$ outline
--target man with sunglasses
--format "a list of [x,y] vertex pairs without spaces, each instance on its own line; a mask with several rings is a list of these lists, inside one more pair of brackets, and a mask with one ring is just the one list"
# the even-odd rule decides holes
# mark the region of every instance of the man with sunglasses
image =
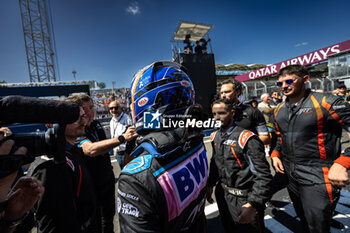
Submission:
[[[132,123],[131,119],[127,114],[123,112],[122,108],[118,102],[116,101],[112,101],[109,105],[109,110],[112,116],[113,116],[110,122],[110,128],[111,138],[118,138],[118,140],[123,141],[122,139],[122,135],[126,130]],[[114,155],[116,158],[121,169],[124,167],[125,157],[125,155],[126,143],[123,143],[113,149],[114,153]]]
[[312,92],[305,87],[310,78],[307,69],[300,65],[291,65],[279,70],[277,85],[282,93],[287,97],[285,102],[278,105],[274,113],[274,119],[278,137],[276,146],[271,155],[276,172],[286,174],[288,179],[288,190],[297,214],[300,219],[305,232],[329,232],[332,214],[340,195],[340,189],[350,182],[347,171],[350,167],[350,147],[341,153],[341,140],[342,128],[350,132],[350,105],[340,98],[335,96]]

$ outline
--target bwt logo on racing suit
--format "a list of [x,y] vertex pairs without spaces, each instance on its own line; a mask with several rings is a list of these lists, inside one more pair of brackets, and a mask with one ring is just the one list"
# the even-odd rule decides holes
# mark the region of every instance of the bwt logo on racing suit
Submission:
[[[185,156],[187,158],[167,171],[161,174],[157,179],[163,190],[167,201],[169,221],[180,215],[183,210],[194,200],[197,198],[200,192],[205,186],[207,181],[208,171],[208,166],[206,154],[202,145],[195,153],[189,156]],[[188,153],[194,153],[192,151]]]

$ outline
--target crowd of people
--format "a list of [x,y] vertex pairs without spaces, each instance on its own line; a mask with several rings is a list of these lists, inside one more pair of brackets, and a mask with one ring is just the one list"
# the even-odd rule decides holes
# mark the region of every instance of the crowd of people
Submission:
[[[195,41],[195,47],[190,40],[191,37],[189,33],[188,35],[186,35],[184,42],[186,45],[184,48],[184,53],[189,54],[206,54],[208,53],[207,49],[207,45],[211,40],[209,37],[207,40],[204,38],[198,39],[200,40]],[[193,50],[194,47],[194,52]]]
[[99,119],[111,117],[109,110],[109,104],[114,101],[117,100],[120,105],[124,108],[126,107],[127,100],[126,99],[128,89],[117,89],[117,90],[105,92],[101,92],[93,91],[91,93],[91,97],[93,101],[95,106],[96,118]]
[[[21,178],[10,188],[16,174],[0,179],[1,197],[5,205],[0,216],[0,228],[5,232],[13,232],[15,228],[24,218],[28,218],[26,213],[31,209],[35,214],[39,232],[114,232],[113,216],[118,212],[120,232],[206,232],[205,201],[212,203],[215,186],[215,196],[225,232],[264,232],[264,211],[266,204],[280,187],[276,187],[276,177],[282,176],[304,232],[329,232],[332,215],[340,195],[340,189],[349,183],[348,172],[350,165],[350,148],[341,151],[340,141],[343,130],[350,133],[350,107],[346,97],[346,87],[339,85],[333,95],[315,92],[305,87],[310,77],[306,68],[300,65],[291,65],[279,70],[275,91],[261,95],[261,103],[256,99],[247,104],[241,103],[242,84],[236,80],[227,80],[222,83],[218,97],[211,105],[213,118],[221,124],[210,136],[213,153],[209,162],[203,142],[203,129],[199,125],[184,127],[156,127],[155,121],[166,122],[160,115],[177,116],[177,120],[187,117],[196,121],[204,120],[200,105],[195,104],[194,88],[185,68],[175,62],[155,62],[139,71],[133,78],[130,89],[131,117],[123,111],[124,102],[113,96],[74,94],[63,100],[79,105],[79,119],[65,127],[66,146],[65,151],[66,161],[61,165],[44,156],[39,158],[29,167],[28,177]],[[95,118],[95,108],[106,105],[112,118],[110,122],[111,138],[107,138],[101,125]],[[10,133],[2,128],[0,132],[0,155],[9,154],[14,141],[6,140]],[[118,179],[117,201],[115,199],[115,179],[109,155],[111,149],[122,170]],[[273,178],[266,154],[266,147],[276,174]],[[19,148],[16,153],[25,153],[25,148]],[[23,196],[24,189],[29,195]]]

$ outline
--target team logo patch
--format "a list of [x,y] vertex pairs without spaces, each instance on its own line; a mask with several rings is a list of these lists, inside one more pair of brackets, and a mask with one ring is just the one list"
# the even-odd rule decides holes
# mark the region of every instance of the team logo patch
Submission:
[[245,148],[244,147],[249,138],[254,135],[251,131],[245,130],[240,134],[239,139],[239,144],[241,148]]
[[131,199],[137,201],[139,201],[139,197],[138,197],[134,195],[129,193],[126,193],[122,192],[119,188],[118,190],[118,195],[123,196],[125,198]]
[[346,106],[345,105],[341,105],[337,106],[335,105],[333,106],[332,106],[334,110],[339,109],[346,108]]
[[235,146],[237,142],[238,141],[234,140],[229,139],[223,142],[224,145]]
[[148,97],[145,97],[141,98],[138,102],[138,106],[141,107],[147,104],[149,100]]
[[313,112],[312,108],[302,108],[295,114],[298,115],[305,114],[309,114]]
[[135,218],[139,217],[139,213],[140,213],[138,209],[138,208],[133,205],[132,204],[120,201],[120,207],[117,207],[121,209],[118,209],[118,213],[132,216],[137,217]]
[[157,110],[158,111],[154,113],[150,112],[144,112],[144,118],[143,116],[144,122],[144,128],[147,129],[160,129],[161,127],[161,117],[160,119],[161,113]]

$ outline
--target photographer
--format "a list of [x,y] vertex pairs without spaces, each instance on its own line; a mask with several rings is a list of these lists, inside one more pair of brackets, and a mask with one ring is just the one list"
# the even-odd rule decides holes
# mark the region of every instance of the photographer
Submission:
[[[33,177],[21,177],[14,185],[11,190],[11,187],[17,175],[17,171],[15,171],[10,174],[4,177],[0,177],[0,232],[8,233],[13,232],[16,228],[22,221],[26,217],[28,212],[42,195],[44,191],[44,187],[42,186],[40,181]],[[2,127],[0,129],[0,156],[8,155],[15,143],[13,140],[8,140],[4,141],[7,137],[11,135],[11,131],[8,128]],[[26,154],[26,147],[20,147],[13,153],[16,155],[22,155]]]
[[43,159],[34,167],[29,168],[34,176],[41,180],[45,188],[45,193],[35,206],[38,223],[38,232],[63,233],[84,233],[97,232],[94,215],[96,211],[96,204],[95,195],[91,181],[90,175],[82,158],[82,151],[75,143],[77,138],[85,134],[85,127],[87,123],[87,118],[82,107],[80,107],[80,112],[78,120],[73,123],[66,125],[65,132],[66,145],[65,154],[65,162],[61,163],[56,163],[51,159]]
[[69,100],[82,106],[87,117],[87,121],[85,129],[85,137],[80,137],[78,147],[82,149],[84,154],[83,159],[86,164],[91,176],[97,198],[97,206],[98,210],[97,214],[98,228],[98,232],[110,233],[114,232],[113,220],[115,213],[115,177],[108,152],[115,147],[132,139],[137,136],[134,127],[130,127],[120,136],[115,138],[107,139],[104,131],[100,123],[96,120],[94,120],[94,103],[90,96],[83,94],[75,94],[68,97]]

